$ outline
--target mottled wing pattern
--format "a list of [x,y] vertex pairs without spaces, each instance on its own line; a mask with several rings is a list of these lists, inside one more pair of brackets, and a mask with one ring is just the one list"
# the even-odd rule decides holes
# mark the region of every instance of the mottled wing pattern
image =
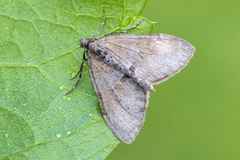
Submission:
[[158,83],[164,80],[178,72],[187,64],[192,56],[195,49],[191,44],[184,40],[180,38],[174,36],[162,34],[140,35],[133,35],[125,34],[123,35],[117,35],[104,37],[94,42],[95,44],[100,46],[109,52],[114,54],[114,57],[125,66],[130,69],[134,69],[136,76],[140,78],[145,79],[152,83]]
[[109,66],[102,61],[97,59],[94,54],[89,51],[88,54],[88,64],[91,80],[98,98],[102,113],[107,124],[114,134],[122,141],[126,143],[130,143],[134,140],[142,126],[145,118],[146,107],[147,107],[148,92],[146,91],[130,78],[126,76],[122,73]]

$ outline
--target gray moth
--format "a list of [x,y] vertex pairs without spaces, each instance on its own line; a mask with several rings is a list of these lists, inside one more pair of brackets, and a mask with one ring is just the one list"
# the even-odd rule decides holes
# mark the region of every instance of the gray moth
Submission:
[[[80,46],[84,49],[83,60],[79,71],[74,78],[79,74],[79,78],[76,84],[67,94],[73,90],[77,85],[81,78],[81,74],[84,62],[87,61],[91,80],[104,118],[111,131],[123,142],[128,144],[134,141],[144,122],[148,100],[149,91],[155,91],[152,84],[157,84],[163,81],[177,73],[184,67],[185,67],[193,55],[195,48],[188,42],[180,38],[174,36],[163,34],[148,34],[142,35],[122,34],[107,36],[108,34],[119,33],[124,33],[140,24],[143,20],[130,29],[123,31],[114,32],[106,34],[104,38],[98,39],[94,38],[98,33],[104,23],[105,17],[105,13],[103,9],[103,21],[96,34],[91,38],[87,37],[80,39]],[[89,55],[87,60],[85,54]]]

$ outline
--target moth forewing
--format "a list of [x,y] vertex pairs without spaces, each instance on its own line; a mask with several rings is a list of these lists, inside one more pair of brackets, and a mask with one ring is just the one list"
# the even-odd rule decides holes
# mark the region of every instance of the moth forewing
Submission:
[[131,143],[135,139],[141,128],[143,124],[145,117],[145,113],[147,105],[147,97],[148,91],[146,91],[141,87],[131,78],[125,76],[125,74],[109,66],[93,53],[88,51],[89,58],[88,61],[89,71],[92,83],[95,91],[98,98],[102,113],[105,120],[112,132],[122,141],[126,143]]
[[[93,53],[101,54],[98,56],[103,58],[101,59],[111,66],[119,69],[126,74],[131,77],[143,87],[146,84],[159,83],[178,72],[187,64],[192,56],[195,49],[191,44],[182,39],[177,37],[164,34],[136,35],[126,34],[121,35],[117,35],[105,37],[94,42],[90,44],[89,48]],[[139,78],[142,82],[144,83],[139,83]]]

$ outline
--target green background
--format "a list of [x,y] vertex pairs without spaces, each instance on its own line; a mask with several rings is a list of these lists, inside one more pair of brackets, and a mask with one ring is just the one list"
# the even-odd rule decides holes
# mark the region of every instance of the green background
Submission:
[[108,156],[107,160],[162,160],[240,160],[240,106],[239,102],[240,76],[239,72],[240,68],[240,1],[234,0],[200,0],[195,1],[189,0],[149,0],[141,15],[153,21],[159,21],[153,33],[164,33],[180,37],[191,43],[196,49],[195,53],[189,64],[178,74],[161,84],[154,86],[157,91],[150,94],[149,105],[147,111],[147,116],[143,127],[135,141],[129,145],[122,143]]

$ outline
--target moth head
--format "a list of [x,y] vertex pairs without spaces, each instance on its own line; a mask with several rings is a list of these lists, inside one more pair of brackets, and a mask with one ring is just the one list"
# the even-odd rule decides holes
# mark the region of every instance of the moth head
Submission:
[[92,42],[92,39],[87,37],[83,37],[85,38],[79,38],[80,43],[80,47],[84,48],[88,48],[89,42]]

